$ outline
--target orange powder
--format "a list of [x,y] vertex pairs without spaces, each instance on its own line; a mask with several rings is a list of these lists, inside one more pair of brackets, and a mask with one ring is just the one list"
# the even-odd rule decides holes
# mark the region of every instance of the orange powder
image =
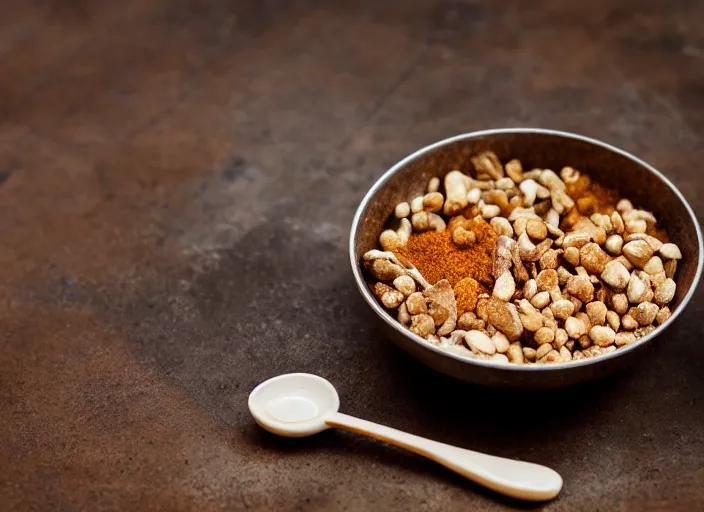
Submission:
[[406,246],[399,251],[400,255],[408,259],[417,268],[427,281],[433,284],[442,279],[447,279],[453,287],[463,278],[470,277],[487,287],[492,287],[493,281],[491,275],[493,260],[493,253],[497,235],[491,226],[483,220],[469,220],[464,223],[465,228],[475,232],[478,242],[466,248],[459,247],[453,243],[449,229],[439,232],[432,231],[411,235]]

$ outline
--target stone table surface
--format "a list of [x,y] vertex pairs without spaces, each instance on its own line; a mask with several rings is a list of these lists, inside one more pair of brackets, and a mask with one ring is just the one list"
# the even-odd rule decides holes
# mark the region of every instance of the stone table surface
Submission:
[[[505,392],[469,386],[428,370],[383,339],[353,283],[345,248],[353,212],[367,189],[388,166],[420,146],[457,133],[493,127],[536,126],[581,132],[625,148],[663,170],[701,215],[704,210],[704,32],[704,3],[697,1],[457,1],[123,0],[118,2],[6,0],[0,4],[0,354],[0,510],[497,510],[533,507],[551,511],[611,511],[694,510],[704,508],[704,338],[702,287],[687,310],[639,365],[603,382],[555,392]],[[345,412],[456,445],[551,465],[565,477],[564,491],[553,503],[529,506],[498,497],[421,458],[348,433],[331,431],[303,440],[276,439],[253,424],[246,407],[247,393],[263,379],[288,371],[314,372],[337,385]]]

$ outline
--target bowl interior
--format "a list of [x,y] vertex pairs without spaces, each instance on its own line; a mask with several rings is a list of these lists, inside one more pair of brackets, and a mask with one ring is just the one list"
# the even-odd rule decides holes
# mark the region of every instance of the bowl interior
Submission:
[[[455,137],[428,147],[404,159],[376,183],[358,215],[358,221],[352,236],[352,255],[356,257],[356,277],[361,276],[360,259],[366,251],[377,248],[378,237],[393,214],[395,205],[424,193],[429,179],[436,176],[442,178],[449,170],[458,169],[471,175],[471,156],[485,150],[493,150],[503,162],[513,158],[520,159],[525,170],[536,168],[550,168],[558,172],[564,166],[569,165],[587,174],[602,185],[615,189],[624,197],[629,198],[635,206],[653,212],[658,220],[658,226],[665,229],[671,240],[679,246],[683,255],[680,261],[675,279],[677,286],[676,294],[670,306],[674,313],[679,308],[699,276],[701,235],[692,212],[682,197],[660,173],[643,162],[617,149],[596,141],[565,133],[533,130],[500,130]],[[365,293],[367,300],[375,300],[370,293]],[[391,316],[385,313],[387,321],[396,322]]]

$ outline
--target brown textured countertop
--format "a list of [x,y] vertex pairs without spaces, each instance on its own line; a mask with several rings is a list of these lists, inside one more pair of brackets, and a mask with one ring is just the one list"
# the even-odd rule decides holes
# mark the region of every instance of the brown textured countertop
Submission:
[[700,216],[704,210],[704,40],[701,29],[704,5],[698,1],[478,2],[420,0],[384,2],[125,0],[118,2],[8,0],[0,5],[0,228],[0,508],[6,510],[499,510],[521,505],[497,497],[420,458],[344,432],[329,432],[304,440],[275,439],[254,425],[246,409],[246,395],[259,381],[285,371],[309,371],[325,376],[339,388],[344,411],[448,443],[551,465],[565,477],[564,491],[544,510],[692,510],[704,508],[704,357],[702,288],[674,328],[660,338],[641,365],[600,383],[556,392],[522,394],[481,389],[450,380],[419,365],[382,338],[353,284],[345,245],[353,213],[364,192],[389,165],[416,148],[449,135],[488,127],[535,126],[576,131],[624,147],[661,169],[678,186]]

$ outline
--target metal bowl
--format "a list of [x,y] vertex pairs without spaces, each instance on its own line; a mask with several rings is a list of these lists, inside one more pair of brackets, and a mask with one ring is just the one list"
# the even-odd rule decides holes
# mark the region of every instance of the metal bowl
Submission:
[[[383,331],[400,347],[425,364],[448,375],[477,384],[500,387],[529,389],[562,387],[602,377],[622,368],[644,353],[643,349],[664,332],[677,318],[690,300],[701,277],[703,260],[702,233],[692,210],[682,195],[666,177],[648,164],[624,151],[599,141],[570,133],[538,129],[500,129],[463,134],[432,144],[406,157],[391,168],[373,185],[360,204],[352,225],[350,239],[350,259],[355,280],[364,299],[380,320]],[[493,150],[502,161],[518,157],[526,168],[546,168],[559,169],[566,165],[574,166],[606,186],[616,189],[637,206],[653,212],[674,243],[678,245],[683,255],[676,274],[677,292],[671,304],[673,314],[667,322],[636,342],[603,356],[564,363],[541,365],[510,365],[464,358],[435,347],[400,324],[378,302],[369,289],[360,261],[366,251],[377,248],[378,238],[394,211],[395,204],[423,194],[431,177],[441,177],[452,169],[471,169],[470,156],[485,150]]]

